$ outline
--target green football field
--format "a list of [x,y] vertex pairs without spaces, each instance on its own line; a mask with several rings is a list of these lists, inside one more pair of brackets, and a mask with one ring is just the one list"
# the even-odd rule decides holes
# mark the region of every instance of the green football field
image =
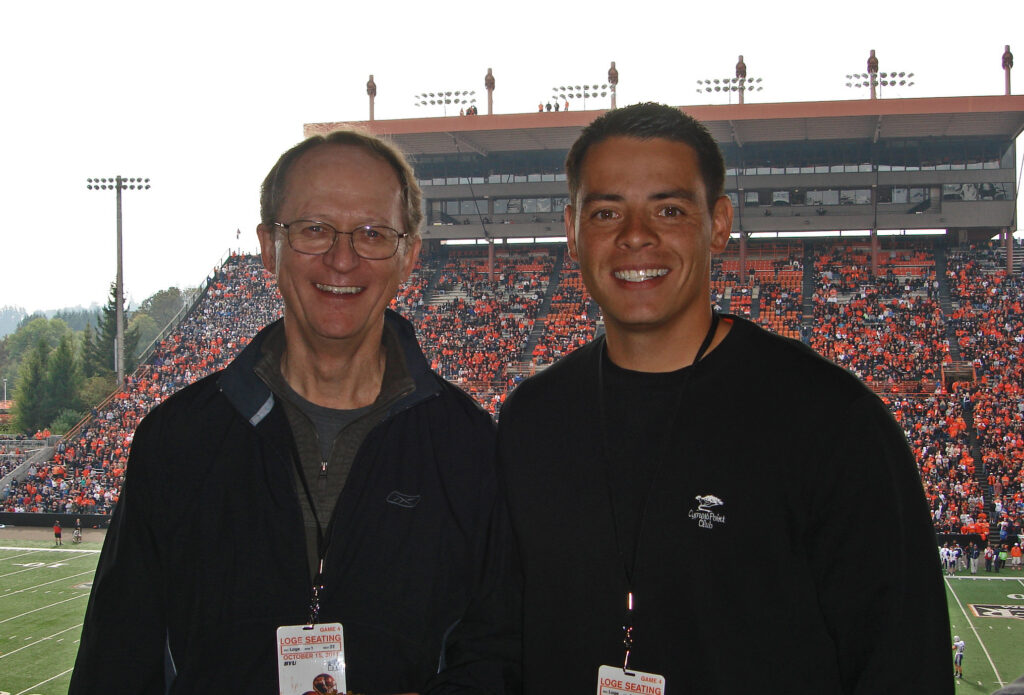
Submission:
[[999,573],[988,574],[981,570],[976,578],[965,575],[945,579],[951,631],[965,641],[964,678],[957,681],[957,693],[990,693],[1002,685],[1024,674],[1024,577],[1024,572],[1004,569]]
[[0,695],[63,695],[67,692],[90,588],[99,554],[100,543],[70,544],[70,533],[64,533],[66,545],[56,548],[44,541],[13,541],[0,538]]
[[[22,541],[0,540],[0,695],[65,695],[68,687],[91,582],[98,557],[99,543],[85,543],[54,548],[45,541]],[[964,679],[956,681],[956,692],[987,694],[1024,673],[1024,572],[1005,570],[999,574],[982,573],[976,578],[961,576],[945,579],[952,632],[966,641]],[[901,692],[916,692],[910,683]]]

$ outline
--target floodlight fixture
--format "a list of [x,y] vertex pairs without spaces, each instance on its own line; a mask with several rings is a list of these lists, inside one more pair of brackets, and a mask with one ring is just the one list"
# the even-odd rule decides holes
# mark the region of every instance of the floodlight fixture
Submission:
[[744,103],[743,94],[763,90],[763,86],[760,85],[762,78],[736,76],[735,77],[697,79],[697,93],[717,93],[726,92],[730,94],[737,93],[739,97],[739,103]]
[[552,94],[548,103],[550,104],[552,100],[556,103],[571,100],[583,99],[583,108],[586,109],[586,99],[606,96],[613,91],[611,85],[606,84],[589,84],[562,86],[556,86],[552,87]]
[[464,90],[442,89],[443,90],[425,91],[419,94],[414,95],[414,106],[420,107],[441,106],[443,110],[443,115],[447,116],[447,106],[450,105],[465,107],[476,103],[475,90]]

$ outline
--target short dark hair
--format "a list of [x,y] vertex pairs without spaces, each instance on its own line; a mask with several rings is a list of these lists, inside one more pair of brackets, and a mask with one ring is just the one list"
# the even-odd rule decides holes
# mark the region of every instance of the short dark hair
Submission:
[[305,153],[321,145],[349,145],[361,148],[382,159],[392,167],[400,184],[403,207],[403,231],[415,238],[420,236],[420,226],[423,215],[421,205],[422,194],[413,170],[400,150],[393,145],[367,132],[351,128],[334,130],[326,135],[313,135],[282,154],[263,181],[260,200],[262,224],[267,225],[281,221],[276,219],[283,202],[288,173],[296,161]]
[[571,203],[575,205],[579,189],[583,162],[589,148],[611,137],[630,137],[644,140],[658,138],[687,144],[695,150],[706,191],[709,211],[714,209],[715,203],[724,193],[725,166],[721,151],[707,128],[701,123],[677,108],[651,102],[646,102],[608,111],[586,126],[570,150],[566,162],[566,169]]

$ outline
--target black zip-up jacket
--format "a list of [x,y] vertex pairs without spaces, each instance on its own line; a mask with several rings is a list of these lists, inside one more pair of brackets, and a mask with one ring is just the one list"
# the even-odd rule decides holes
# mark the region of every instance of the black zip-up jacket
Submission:
[[[186,388],[153,410],[136,429],[124,486],[97,569],[70,691],[71,695],[87,693],[277,693],[276,627],[306,622],[312,587],[294,472],[292,435],[282,407],[254,371],[266,329],[225,369]],[[363,693],[419,692],[444,664],[446,643],[467,607],[482,597],[497,596],[493,585],[507,574],[504,516],[498,512],[494,466],[494,428],[489,416],[465,394],[432,372],[418,346],[411,324],[389,310],[385,319],[400,341],[415,390],[395,403],[362,443],[328,529],[320,621],[343,623],[349,691]],[[501,666],[475,652],[471,643],[448,650],[450,682],[473,685],[481,692],[501,692]]]

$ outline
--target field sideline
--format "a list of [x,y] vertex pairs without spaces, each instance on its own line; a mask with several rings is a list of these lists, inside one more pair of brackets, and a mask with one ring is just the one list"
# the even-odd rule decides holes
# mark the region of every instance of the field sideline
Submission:
[[[0,695],[66,695],[77,648],[84,611],[101,544],[101,532],[86,533],[86,541],[76,546],[70,544],[70,533],[65,532],[66,545],[54,549],[50,530],[0,529]],[[1005,570],[999,574],[981,574],[975,578],[963,575],[945,579],[947,601],[952,631],[966,641],[964,679],[956,681],[957,694],[988,694],[1024,673],[1024,573]],[[799,658],[791,665],[799,671]],[[912,683],[903,691],[913,692]]]

